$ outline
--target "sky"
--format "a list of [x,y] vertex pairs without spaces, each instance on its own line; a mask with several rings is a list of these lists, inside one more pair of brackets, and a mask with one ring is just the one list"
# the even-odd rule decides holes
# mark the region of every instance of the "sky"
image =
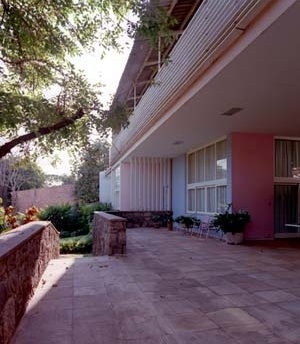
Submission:
[[[114,50],[109,51],[103,59],[99,58],[101,54],[99,49],[96,49],[94,53],[82,55],[81,57],[77,58],[73,61],[76,65],[78,69],[83,70],[88,79],[91,83],[96,83],[100,81],[103,85],[102,91],[103,93],[103,102],[108,102],[116,91],[117,87],[131,49],[131,43],[127,47],[124,43],[124,49],[123,53],[119,53]],[[59,175],[66,174],[70,174],[71,168],[69,154],[65,151],[55,151],[54,155],[59,158],[53,166],[51,158],[39,158],[36,160],[46,174],[55,174]]]

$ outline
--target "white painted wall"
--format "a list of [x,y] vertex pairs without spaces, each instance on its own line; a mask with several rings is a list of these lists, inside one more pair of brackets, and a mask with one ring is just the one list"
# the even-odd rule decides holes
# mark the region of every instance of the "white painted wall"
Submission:
[[99,181],[100,185],[99,190],[99,201],[103,203],[112,203],[111,192],[111,173],[110,173],[106,175],[105,171],[101,171],[99,175]]
[[185,214],[186,210],[186,155],[182,155],[172,160],[172,204],[173,216],[176,217]]
[[131,180],[130,173],[130,164],[128,163],[121,163],[120,170],[120,210],[125,211],[131,210],[130,205],[131,191],[130,186],[130,178]]
[[132,157],[130,161],[130,210],[151,211],[171,210],[171,191],[170,187],[171,183],[171,160],[167,158],[139,157]]

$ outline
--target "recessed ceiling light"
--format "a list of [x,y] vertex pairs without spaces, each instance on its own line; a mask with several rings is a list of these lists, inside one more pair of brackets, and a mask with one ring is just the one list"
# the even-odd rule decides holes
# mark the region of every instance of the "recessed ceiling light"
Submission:
[[222,116],[231,116],[241,111],[242,110],[244,109],[239,107],[234,107],[232,108],[231,108],[225,112],[220,114]]
[[180,145],[184,143],[183,141],[177,140],[179,141],[175,141],[171,144],[176,145]]

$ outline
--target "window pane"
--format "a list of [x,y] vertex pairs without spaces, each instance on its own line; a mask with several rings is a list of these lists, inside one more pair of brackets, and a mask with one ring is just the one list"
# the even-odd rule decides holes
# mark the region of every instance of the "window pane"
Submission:
[[195,166],[196,162],[195,161],[196,153],[193,153],[188,155],[188,183],[195,183]]
[[293,141],[293,153],[292,170],[292,174],[293,178],[295,178],[300,179],[300,141]]
[[205,173],[204,169],[205,163],[204,158],[205,156],[204,151],[205,153],[204,149],[202,149],[196,152],[196,182],[203,182],[205,179]]
[[205,188],[198,188],[196,191],[196,201],[197,211],[201,212],[205,212]]
[[215,145],[211,145],[205,149],[205,180],[207,181],[216,179],[215,178]]
[[219,142],[216,145],[216,179],[222,179],[226,178],[227,171],[227,167],[226,148],[226,140]]
[[207,212],[211,212],[212,213],[216,212],[216,208],[215,191],[215,187],[208,187],[207,190]]
[[195,191],[194,189],[190,189],[189,191],[188,189],[188,211],[196,212],[195,211]]
[[226,198],[226,186],[221,186],[217,187],[217,212],[220,213],[225,211],[227,207]]
[[284,140],[276,140],[275,143],[275,176],[278,177],[292,177],[292,163],[293,157],[292,153],[293,147],[292,141]]

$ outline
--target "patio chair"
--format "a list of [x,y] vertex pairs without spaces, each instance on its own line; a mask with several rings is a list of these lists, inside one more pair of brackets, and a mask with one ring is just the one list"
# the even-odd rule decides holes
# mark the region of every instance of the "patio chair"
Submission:
[[190,231],[191,237],[194,234],[196,234],[199,238],[201,234],[201,227],[202,223],[200,219],[194,218],[193,219],[193,224],[191,228],[190,227]]
[[199,236],[201,239],[204,235],[205,237],[206,240],[209,237],[211,228],[211,223],[209,222],[201,222]]

